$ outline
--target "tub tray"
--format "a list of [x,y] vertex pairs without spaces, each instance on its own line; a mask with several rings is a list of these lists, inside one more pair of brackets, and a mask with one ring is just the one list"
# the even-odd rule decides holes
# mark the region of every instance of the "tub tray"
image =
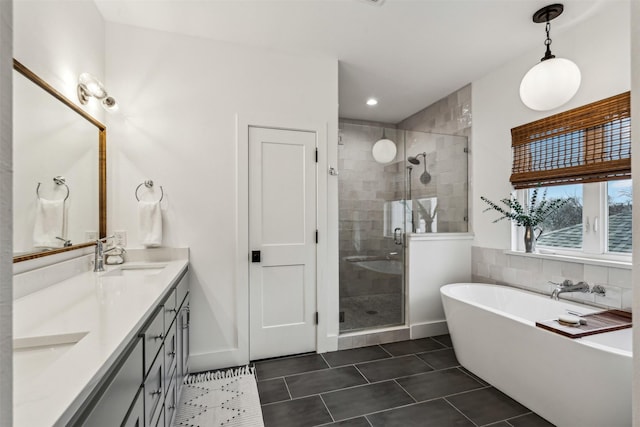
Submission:
[[580,317],[588,322],[584,325],[568,326],[563,325],[556,319],[540,321],[536,322],[536,326],[562,335],[571,338],[580,338],[586,336],[628,328],[632,327],[632,313],[620,310],[608,310],[582,316]]

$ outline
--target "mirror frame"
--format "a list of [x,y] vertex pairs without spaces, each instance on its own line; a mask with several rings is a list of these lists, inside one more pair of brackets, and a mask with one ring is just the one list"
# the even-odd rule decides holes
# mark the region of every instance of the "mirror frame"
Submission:
[[[106,126],[78,106],[17,60],[13,58],[13,69],[21,74],[58,100],[92,124],[98,128],[98,176],[99,187],[98,189],[99,237],[102,238],[106,237],[107,222],[106,193]],[[63,248],[58,248],[42,252],[37,252],[13,257],[13,263],[25,261],[88,247],[95,245],[95,242],[87,242]]]

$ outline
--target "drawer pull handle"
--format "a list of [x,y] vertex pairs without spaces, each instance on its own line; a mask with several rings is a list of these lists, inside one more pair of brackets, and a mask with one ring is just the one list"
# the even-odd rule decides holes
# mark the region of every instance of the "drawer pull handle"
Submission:
[[151,395],[152,396],[161,395],[162,391],[162,389],[159,389],[155,390],[150,393]]
[[172,308],[167,310],[166,311],[166,312],[171,313],[177,313],[178,310],[176,308]]
[[175,351],[174,351],[167,353],[169,357],[170,356],[171,358],[175,357],[176,354]]
[[163,333],[158,334],[160,335],[153,336],[154,341],[155,340],[159,340],[157,339],[161,340],[165,338],[164,337]]

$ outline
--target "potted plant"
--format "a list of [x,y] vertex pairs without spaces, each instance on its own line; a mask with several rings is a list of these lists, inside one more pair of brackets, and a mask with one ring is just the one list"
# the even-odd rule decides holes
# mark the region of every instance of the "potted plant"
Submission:
[[[538,192],[539,188],[535,188],[532,192],[528,206],[524,207],[513,195],[509,197],[500,200],[506,207],[506,209],[482,196],[480,198],[490,206],[482,212],[494,210],[501,214],[501,217],[493,221],[494,223],[504,219],[507,219],[519,226],[525,227],[524,234],[525,251],[529,253],[533,252],[535,248],[535,243],[544,230],[540,226],[546,218],[556,211],[566,203],[569,199],[554,199],[550,201],[546,200],[547,191],[545,190],[540,200],[538,200]],[[538,234],[534,235],[537,228]]]

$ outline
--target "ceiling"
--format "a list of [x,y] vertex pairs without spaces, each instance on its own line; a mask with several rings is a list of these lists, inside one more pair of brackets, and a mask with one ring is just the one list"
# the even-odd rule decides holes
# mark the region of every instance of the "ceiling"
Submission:
[[[551,3],[547,0],[384,0],[381,5],[364,0],[94,0],[106,21],[300,54],[331,57],[339,59],[339,117],[390,123],[396,123],[482,76],[513,58],[539,46],[540,56],[530,58],[533,66],[544,53],[544,25],[533,23],[531,17],[537,9]],[[595,14],[613,0],[564,0],[565,12],[552,23],[552,38],[579,22]],[[364,104],[368,97],[376,97],[380,102],[374,108]],[[561,52],[561,36],[553,44],[554,52]]]

